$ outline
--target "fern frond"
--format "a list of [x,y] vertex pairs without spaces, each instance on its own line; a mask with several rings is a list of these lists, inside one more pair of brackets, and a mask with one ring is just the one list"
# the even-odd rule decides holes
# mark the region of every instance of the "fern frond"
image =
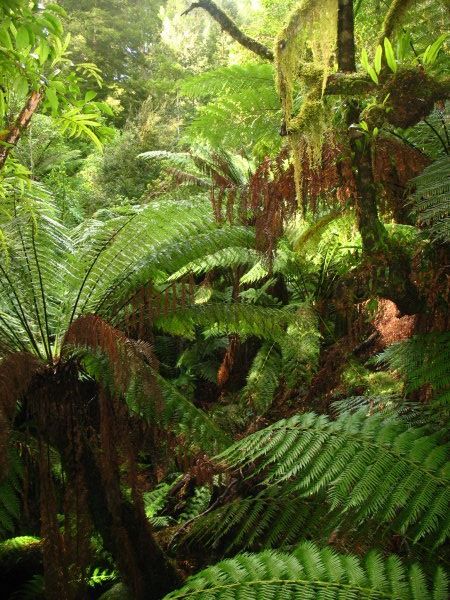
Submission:
[[315,540],[327,540],[337,522],[336,518],[329,514],[329,508],[324,498],[318,502],[294,495],[284,494],[282,488],[275,486],[250,497],[239,498],[220,507],[195,520],[190,530],[183,539],[184,543],[205,545],[209,548],[215,549],[223,547],[224,555],[239,550],[254,550],[293,545],[306,536],[314,536]]
[[189,578],[183,588],[166,596],[166,600],[180,598],[200,598],[204,600],[260,600],[272,598],[287,600],[309,599],[346,600],[354,599],[431,600],[445,600],[447,596],[447,579],[443,569],[437,568],[433,583],[428,582],[422,568],[416,563],[407,568],[395,554],[385,558],[376,552],[371,552],[362,560],[353,555],[339,554],[329,547],[321,548],[310,542],[304,542],[290,554],[272,551],[267,551],[256,554],[241,554],[212,566]]
[[268,409],[272,403],[276,391],[279,385],[281,370],[281,358],[278,350],[274,343],[271,344],[266,342],[262,346],[256,355],[251,366],[247,376],[246,384],[242,392],[243,399],[251,404],[258,415],[264,414]]
[[353,414],[344,414],[333,422],[323,415],[319,416],[309,413],[280,421],[234,444],[220,456],[219,460],[230,468],[243,468],[256,462],[257,466],[251,477],[261,473],[265,486],[284,484],[286,490],[308,497],[327,490],[332,509],[337,508],[344,514],[351,515],[356,526],[371,518],[413,538],[416,542],[428,536],[435,545],[443,543],[449,534],[448,507],[450,499],[450,464],[448,460],[449,445],[441,442],[438,434],[430,435],[425,428],[409,428],[407,424],[393,418],[388,420],[382,415],[367,416],[364,410]]
[[280,147],[280,139],[278,133],[280,118],[280,103],[275,90],[272,65],[249,64],[247,65],[235,65],[202,74],[184,82],[182,89],[187,96],[215,98],[206,105],[200,108],[191,124],[186,128],[185,136],[188,140],[197,139],[204,140],[216,147],[232,148],[239,151],[243,149],[261,158],[268,153],[276,153]]
[[432,164],[425,168],[422,174],[412,180],[411,184],[415,186],[415,191],[412,196],[412,210],[420,225],[425,226],[427,233],[434,242],[450,242],[450,205],[449,201],[450,193],[450,158],[446,156],[433,162]]
[[450,354],[450,333],[433,333],[418,335],[390,346],[383,351],[377,358],[377,364],[386,363],[392,369],[400,372],[405,376],[407,392],[412,392],[424,386],[431,386],[433,391],[436,403],[447,405],[450,401],[450,382],[448,358]]
[[244,338],[250,336],[256,336],[263,339],[276,341],[280,340],[288,323],[294,319],[291,312],[246,304],[232,304],[210,303],[190,308],[182,309],[158,317],[155,321],[155,326],[165,332],[183,337],[187,339],[194,339],[196,327],[205,328],[204,335],[208,337],[237,334]]
[[205,72],[184,80],[181,85],[181,92],[186,95],[197,98],[216,96],[220,96],[226,93],[240,92],[247,89],[252,89],[260,86],[269,87],[273,87],[274,73],[272,65],[268,64],[248,64],[244,65],[232,65]]
[[[10,449],[7,453],[8,463],[8,474],[0,479],[0,536],[13,532],[21,515],[22,505],[21,497],[22,491],[23,465],[17,450]],[[1,451],[6,453],[5,447]]]
[[151,422],[166,430],[170,430],[182,440],[186,447],[193,447],[212,454],[229,446],[231,441],[227,434],[209,417],[207,413],[198,408],[177,389],[170,381],[159,375],[156,371],[152,371],[152,375],[160,388],[163,399],[162,403],[149,396],[148,391],[142,378],[136,377],[132,380],[126,394],[127,405],[134,411],[141,414]]
[[309,383],[318,364],[321,335],[318,326],[317,317],[310,305],[304,303],[297,311],[294,322],[288,326],[286,333],[281,343],[281,348],[283,375],[289,388],[293,388],[301,382],[305,383]]
[[245,266],[254,264],[258,259],[259,253],[251,248],[237,247],[230,247],[205,256],[195,261],[190,262],[167,278],[168,282],[177,280],[187,274],[192,273],[195,275],[203,274],[218,268],[227,269],[241,265]]

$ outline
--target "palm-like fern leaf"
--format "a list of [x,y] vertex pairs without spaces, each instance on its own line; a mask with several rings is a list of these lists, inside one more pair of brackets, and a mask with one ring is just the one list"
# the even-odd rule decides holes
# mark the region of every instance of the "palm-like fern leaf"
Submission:
[[446,242],[450,241],[450,205],[449,201],[450,191],[450,158],[446,156],[437,160],[424,169],[423,173],[417,177],[412,181],[416,189],[412,197],[413,212],[420,224],[424,225],[428,234],[433,241],[440,242]]
[[281,358],[276,344],[265,342],[256,355],[247,376],[246,384],[243,390],[243,399],[251,403],[257,414],[264,414],[268,409],[272,402],[279,383],[281,371]]
[[430,543],[439,544],[444,542],[450,531],[448,512],[450,497],[450,464],[448,460],[449,445],[441,442],[438,434],[430,434],[425,428],[409,428],[405,423],[394,418],[387,420],[381,415],[366,416],[365,410],[352,414],[344,414],[335,421],[310,413],[280,421],[238,442],[224,452],[219,459],[230,467],[242,468],[256,461],[258,467],[251,472],[262,474],[265,485],[283,485],[285,489],[307,497],[327,489],[331,508],[339,508],[343,514],[351,515],[357,525],[369,519],[374,519],[412,537],[415,542],[430,535]]
[[266,600],[275,598],[286,600],[306,599],[311,600],[390,599],[397,600],[446,600],[448,591],[446,575],[441,568],[437,569],[433,583],[428,583],[421,567],[417,563],[406,568],[397,556],[392,555],[385,559],[379,553],[371,552],[362,560],[352,555],[339,554],[330,548],[320,548],[309,542],[304,542],[291,554],[272,551],[267,551],[257,554],[241,554],[232,559],[225,560],[191,577],[182,589],[166,596],[166,600],[180,598],[200,598],[204,600]]
[[450,381],[448,359],[450,355],[450,333],[430,333],[415,336],[411,338],[390,346],[377,357],[377,363],[387,363],[389,367],[402,373],[406,379],[406,386],[408,393],[417,390],[423,386],[431,386],[436,401],[445,406],[450,401]]
[[211,303],[178,310],[158,317],[155,321],[155,326],[168,333],[194,340],[196,327],[205,328],[204,335],[209,336],[216,336],[237,334],[244,338],[250,336],[255,336],[268,340],[278,341],[283,337],[286,326],[292,321],[293,317],[291,312],[246,304],[231,304]]
[[280,103],[275,90],[272,65],[258,64],[236,65],[211,71],[192,78],[183,83],[182,90],[186,95],[212,100],[205,106],[201,107],[192,123],[187,127],[185,135],[189,140],[196,139],[207,140],[212,146],[230,148],[238,150],[245,149],[257,156],[263,156],[268,152],[276,152],[280,146],[278,131],[280,119]]
[[254,496],[239,498],[220,507],[195,520],[190,530],[184,538],[184,543],[199,543],[215,549],[223,547],[225,555],[237,551],[288,546],[297,543],[307,535],[326,542],[338,522],[337,515],[330,515],[328,505],[323,497],[319,502],[290,494],[283,494],[283,490],[276,485]]

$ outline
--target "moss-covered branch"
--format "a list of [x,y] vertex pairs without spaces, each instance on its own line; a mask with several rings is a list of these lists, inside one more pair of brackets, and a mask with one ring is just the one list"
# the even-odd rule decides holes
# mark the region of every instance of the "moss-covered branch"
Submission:
[[391,37],[392,33],[401,22],[405,14],[409,8],[416,0],[392,0],[391,4],[385,18],[380,34],[380,42],[386,37]]
[[199,0],[196,2],[192,3],[188,9],[182,14],[185,15],[198,8],[205,10],[221,27],[225,31],[236,41],[241,45],[264,59],[274,61],[274,55],[272,51],[263,44],[250,37],[240,30],[231,18],[211,0]]

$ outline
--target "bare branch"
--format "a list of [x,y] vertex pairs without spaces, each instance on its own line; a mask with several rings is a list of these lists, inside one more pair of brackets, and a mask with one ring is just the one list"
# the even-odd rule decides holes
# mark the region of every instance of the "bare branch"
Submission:
[[259,56],[270,61],[274,61],[274,55],[272,51],[264,45],[256,40],[248,36],[240,30],[231,18],[211,0],[198,0],[197,2],[193,2],[189,8],[182,14],[185,15],[198,8],[204,9],[221,27],[225,31],[236,41],[241,45]]

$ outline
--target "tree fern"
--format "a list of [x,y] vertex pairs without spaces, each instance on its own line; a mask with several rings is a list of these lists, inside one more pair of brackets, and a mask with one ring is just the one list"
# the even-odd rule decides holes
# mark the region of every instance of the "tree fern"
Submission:
[[372,518],[388,527],[407,535],[415,541],[426,539],[428,544],[441,545],[449,534],[448,506],[450,498],[450,464],[448,460],[448,444],[443,443],[438,434],[431,434],[424,428],[409,428],[407,424],[394,418],[386,420],[383,415],[366,416],[366,410],[352,414],[344,414],[335,421],[310,413],[280,421],[238,442],[224,452],[218,459],[230,468],[243,468],[256,462],[257,466],[252,470],[251,477],[260,476],[265,486],[282,485],[285,490],[308,497],[326,490],[332,509],[337,508],[345,515],[349,515],[357,526]]
[[257,554],[241,554],[232,559],[225,560],[200,572],[189,579],[183,588],[166,596],[166,600],[178,598],[201,598],[205,600],[262,600],[272,598],[287,600],[308,599],[357,599],[428,600],[446,600],[448,591],[446,574],[438,567],[432,582],[428,582],[422,568],[417,564],[406,567],[396,555],[385,558],[375,552],[370,552],[362,560],[352,555],[340,554],[328,547],[322,549],[309,542],[304,542],[290,554],[272,551],[267,551]]
[[240,150],[245,149],[262,158],[268,152],[274,153],[281,147],[278,132],[280,120],[280,104],[275,89],[272,65],[259,64],[235,65],[204,73],[183,83],[182,90],[186,95],[202,98],[214,99],[199,109],[193,121],[186,127],[185,136],[188,140],[197,139],[206,140],[214,146]]

